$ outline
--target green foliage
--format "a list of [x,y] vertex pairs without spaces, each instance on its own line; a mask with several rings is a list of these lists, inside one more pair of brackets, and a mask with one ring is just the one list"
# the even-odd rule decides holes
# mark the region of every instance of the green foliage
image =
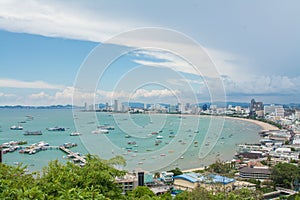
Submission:
[[235,167],[234,165],[230,163],[226,163],[222,162],[219,160],[216,161],[216,162],[212,164],[208,167],[208,171],[214,173],[225,175],[231,177],[235,174],[230,172],[234,171]]
[[16,167],[8,166],[0,163],[0,199],[78,199],[105,199],[109,198],[114,199],[122,199],[121,191],[115,183],[115,177],[124,175],[126,173],[112,167],[112,165],[122,163],[121,158],[114,158],[108,161],[102,160],[97,157],[89,155],[87,158],[87,162],[86,166],[82,168],[70,162],[64,165],[56,160],[49,163],[48,166],[43,169],[42,175],[38,174],[36,178],[33,178],[34,174],[27,174],[23,172],[25,168],[20,165]]
[[299,167],[289,163],[279,163],[272,168],[271,178],[274,182],[276,185],[287,188],[294,189],[294,182],[298,180],[299,182],[300,178],[300,169]]
[[[247,189],[235,190],[229,193],[221,192],[215,192],[209,191],[201,187],[197,188],[190,192],[186,191],[183,192],[177,195],[174,200],[246,200],[252,200],[261,199],[262,196],[260,192],[249,190]],[[221,191],[221,189],[218,190]]]
[[180,175],[184,173],[177,167],[177,168],[167,171],[169,172],[173,172],[174,176]]
[[144,186],[140,186],[136,187],[132,192],[130,192],[128,196],[132,198],[133,199],[147,199],[155,196],[155,195],[148,187]]

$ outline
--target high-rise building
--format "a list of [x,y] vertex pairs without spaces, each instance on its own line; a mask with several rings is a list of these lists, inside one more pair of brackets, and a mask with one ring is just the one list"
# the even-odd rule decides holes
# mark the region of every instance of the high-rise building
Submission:
[[119,104],[118,100],[114,100],[114,106],[113,109],[114,107],[113,111],[115,112],[118,112],[119,110]]
[[284,117],[284,109],[282,105],[276,105],[272,104],[269,106],[264,106],[264,114],[266,115],[270,115],[278,117]]
[[256,112],[258,111],[262,111],[263,109],[263,102],[256,102],[255,99],[252,99],[250,103],[250,111],[249,115],[252,116],[256,116]]

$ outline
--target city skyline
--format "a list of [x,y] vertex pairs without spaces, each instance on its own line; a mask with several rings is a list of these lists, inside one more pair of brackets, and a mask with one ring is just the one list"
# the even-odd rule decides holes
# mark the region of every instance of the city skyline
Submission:
[[[190,1],[183,3],[163,1],[157,9],[157,2],[133,2],[129,4],[124,2],[112,3],[103,1],[82,3],[78,1],[72,2],[45,1],[41,2],[35,1],[26,2],[10,1],[1,1],[0,6],[0,35],[1,41],[0,58],[0,105],[43,105],[72,104],[74,88],[74,83],[85,60],[92,50],[106,42],[110,38],[124,32],[139,28],[152,27],[177,31],[193,40],[201,46],[215,65],[223,82],[226,94],[226,101],[247,102],[253,98],[268,104],[273,103],[283,104],[300,102],[300,86],[299,59],[297,54],[300,50],[299,39],[300,28],[294,25],[300,23],[300,17],[298,12],[299,2],[289,1],[283,5],[278,1],[226,2],[196,2]],[[209,90],[203,77],[193,71],[189,62],[171,52],[155,49],[138,49],[119,57],[99,79],[98,86],[94,92],[88,92],[81,95],[82,101],[108,102],[117,99],[121,101],[164,102],[176,103],[180,95],[184,98],[180,101],[194,102],[188,98],[195,95],[195,102],[205,102],[210,101]],[[147,85],[131,85],[132,79],[144,79],[144,75],[158,78],[161,82],[154,82]],[[121,40],[111,45],[121,49],[129,48],[125,42]],[[134,76],[129,76],[127,72],[135,72]],[[165,41],[158,40],[153,43],[162,43]],[[190,91],[185,90],[189,87]]]

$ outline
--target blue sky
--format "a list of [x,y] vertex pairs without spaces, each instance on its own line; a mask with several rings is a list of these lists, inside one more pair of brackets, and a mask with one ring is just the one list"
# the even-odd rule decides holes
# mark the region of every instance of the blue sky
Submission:
[[[226,92],[226,99],[232,101],[248,101],[252,98],[268,103],[279,103],[300,102],[300,70],[299,66],[300,60],[300,15],[298,11],[300,5],[299,1],[204,1],[186,1],[182,2],[170,1],[132,1],[128,2],[120,1],[30,1],[2,0],[0,4],[0,105],[12,105],[19,104],[28,105],[71,104],[77,75],[93,49],[124,32],[147,27],[154,27],[176,31],[183,34],[192,39],[200,45],[208,55],[218,72]],[[94,93],[90,91],[79,93],[80,102],[108,102],[114,99],[150,102],[193,102],[196,95],[199,102],[210,100],[209,91],[211,90],[200,75],[192,72],[186,60],[167,51],[152,49],[143,49],[135,50],[131,45],[135,46],[135,41],[116,40],[112,46],[131,50],[125,55],[121,56],[110,65],[106,72],[99,77]],[[152,42],[162,44],[167,41],[159,40]],[[149,76],[156,77],[155,81],[148,80]]]

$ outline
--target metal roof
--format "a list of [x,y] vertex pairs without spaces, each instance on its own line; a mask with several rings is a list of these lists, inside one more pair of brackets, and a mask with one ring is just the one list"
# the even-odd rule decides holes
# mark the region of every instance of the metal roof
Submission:
[[196,173],[190,172],[192,173],[188,173],[176,176],[173,177],[175,181],[175,179],[183,179],[192,183],[198,182],[203,183],[216,183],[227,184],[235,181],[235,179],[222,176],[213,174],[210,174],[206,176]]

